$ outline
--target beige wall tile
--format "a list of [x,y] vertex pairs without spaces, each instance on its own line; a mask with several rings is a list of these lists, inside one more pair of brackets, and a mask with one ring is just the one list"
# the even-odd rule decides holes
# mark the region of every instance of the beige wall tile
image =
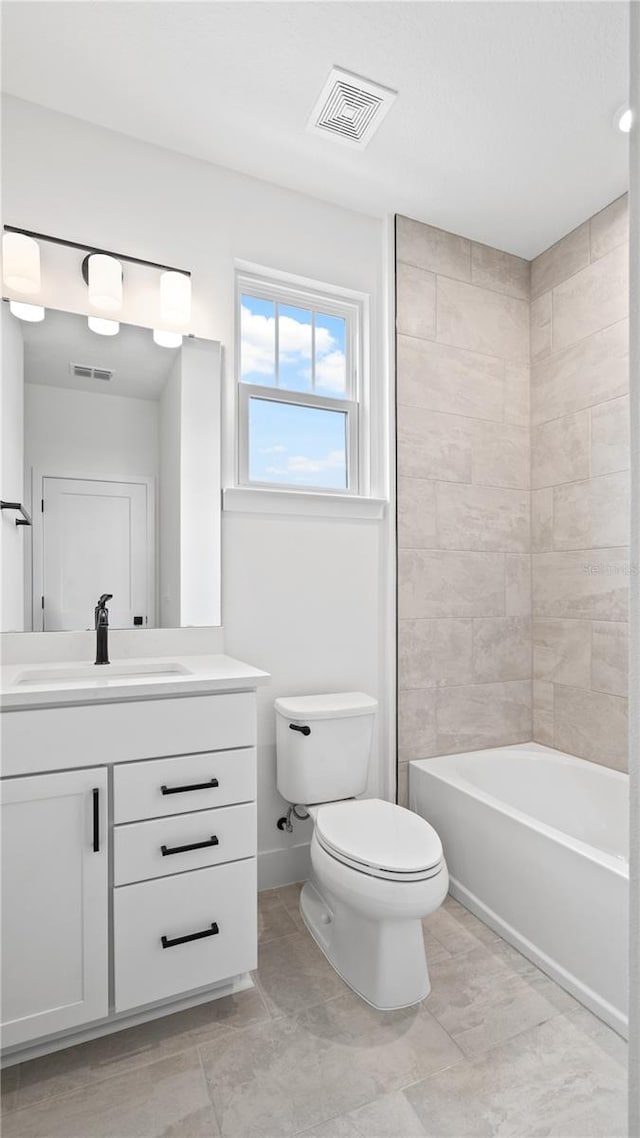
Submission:
[[533,674],[536,681],[556,682],[589,689],[591,670],[591,626],[589,621],[574,619],[554,619],[534,617],[532,627],[533,651]]
[[399,692],[398,699],[398,758],[400,763],[431,756],[437,754],[436,745],[435,714],[436,705],[435,698],[435,689],[417,689]]
[[398,557],[398,607],[400,619],[462,617],[503,615],[505,603],[505,557],[500,553],[400,550]]
[[440,342],[460,348],[521,362],[529,362],[529,306],[527,301],[500,294],[468,284],[441,277],[438,281],[437,296],[437,337]]
[[531,437],[532,488],[539,488],[589,478],[590,469],[589,412],[583,411],[559,419],[539,424],[532,428]]
[[527,554],[515,554],[507,553],[505,557],[505,614],[515,616],[530,615],[531,611],[532,585],[531,580],[531,556]]
[[485,486],[470,486],[452,483],[438,483],[436,495],[436,515],[439,546],[444,549],[499,550],[522,553],[528,552],[530,536],[530,497],[527,491]]
[[595,260],[605,255],[618,246],[627,242],[629,234],[629,222],[628,195],[624,194],[591,218],[590,224],[591,232],[591,261]]
[[549,682],[534,680],[533,685],[533,740],[547,746],[554,747],[554,718],[553,714],[554,702],[554,685]]
[[533,423],[540,423],[626,394],[628,390],[628,322],[624,320],[612,326],[533,364],[531,374],[531,414]]
[[397,267],[396,279],[397,299],[397,328],[399,332],[416,337],[434,338],[436,325],[436,278],[434,274],[415,266],[399,263]]
[[528,488],[530,484],[530,456],[529,431],[526,427],[475,420],[473,427],[472,479],[474,483],[497,487]]
[[[478,683],[526,679],[531,677],[531,622],[529,617],[476,618],[473,622],[473,682]],[[460,678],[459,683],[466,682]]]
[[626,620],[628,597],[628,550],[623,548],[592,551],[537,553],[532,556],[533,574],[533,612],[535,616],[570,617],[599,620]]
[[[555,350],[576,342],[625,318],[628,314],[629,296],[628,271],[628,252],[626,246],[620,246],[553,289],[552,345]],[[438,331],[440,326],[438,301]]]
[[592,652],[591,685],[593,689],[615,695],[626,696],[628,692],[628,623],[607,622],[603,623],[595,622],[592,626]]
[[594,476],[628,469],[630,458],[630,412],[628,395],[591,408],[591,471]]
[[554,695],[554,731],[555,745],[561,750],[619,770],[626,770],[628,749],[627,740],[627,700],[617,696],[556,685]]
[[550,291],[542,294],[530,303],[530,329],[531,359],[535,360],[548,355],[551,349],[552,303],[551,299],[552,295]]
[[472,474],[472,446],[474,421],[457,415],[446,415],[419,407],[400,404],[397,409],[398,470],[400,475],[439,480],[470,482]]
[[568,234],[533,260],[531,264],[531,294],[534,298],[563,281],[588,264],[590,255],[589,240],[589,223],[587,222]]
[[471,243],[467,239],[437,228],[399,215],[396,219],[396,251],[397,259],[436,273],[466,281],[471,280]]
[[437,545],[436,534],[436,500],[435,483],[411,478],[401,477],[398,481],[397,496],[398,544],[399,548],[433,548]]
[[627,544],[629,537],[629,473],[624,471],[581,482],[554,487],[554,548],[559,549],[581,549],[620,546]]
[[470,750],[529,740],[532,729],[531,685],[528,680],[492,683],[436,689],[436,709],[437,745],[439,753]]
[[554,686],[552,682],[540,680],[534,678],[533,683],[533,709],[551,713],[553,712],[554,702]]
[[504,364],[502,360],[415,338],[399,336],[397,347],[398,358],[397,367],[398,401],[402,404],[421,407],[433,411],[500,421],[503,417],[504,399]]
[[397,804],[408,809],[409,803],[409,766],[408,762],[399,762],[397,770]]
[[506,361],[505,366],[504,397],[504,418],[505,422],[520,426],[528,427],[530,422],[530,368],[528,364],[517,363]]
[[398,623],[398,681],[400,689],[424,688],[446,684],[468,683],[473,681],[472,662],[473,640],[472,621],[468,619],[459,620],[451,619],[403,620]]
[[473,284],[516,297],[528,300],[530,287],[530,266],[528,261],[485,245],[473,243],[471,254],[471,279]]
[[538,552],[549,551],[553,549],[553,487],[532,490],[531,498],[531,520],[532,550]]

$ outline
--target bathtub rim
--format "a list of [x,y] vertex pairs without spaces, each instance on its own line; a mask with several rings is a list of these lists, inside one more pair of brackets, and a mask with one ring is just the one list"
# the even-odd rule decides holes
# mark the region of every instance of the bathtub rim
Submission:
[[[409,767],[426,774],[495,810],[502,815],[514,818],[557,843],[569,848],[592,862],[608,869],[629,882],[629,856],[616,855],[575,837],[509,804],[476,786],[455,769],[455,760],[479,755],[523,752],[533,758],[553,757],[564,761],[563,765],[572,765],[589,761],[541,744],[530,742],[441,755],[425,759],[409,760]],[[615,776],[628,782],[628,774],[596,764],[591,764],[606,773],[605,777]],[[411,797],[411,769],[409,791]]]

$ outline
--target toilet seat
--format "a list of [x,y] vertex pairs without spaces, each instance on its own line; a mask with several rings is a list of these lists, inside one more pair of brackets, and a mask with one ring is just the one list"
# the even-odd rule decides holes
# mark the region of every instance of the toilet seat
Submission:
[[340,863],[360,873],[380,879],[399,882],[420,882],[435,876],[441,871],[443,860],[442,846],[438,835],[425,819],[402,807],[379,799],[353,799],[319,806],[314,812],[316,840],[326,853]]

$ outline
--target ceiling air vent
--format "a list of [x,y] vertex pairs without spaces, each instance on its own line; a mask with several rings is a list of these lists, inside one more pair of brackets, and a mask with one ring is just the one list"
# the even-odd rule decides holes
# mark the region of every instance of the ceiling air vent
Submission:
[[86,365],[82,365],[71,363],[70,368],[71,374],[77,378],[92,379],[108,382],[112,380],[115,374],[114,370]]
[[313,133],[333,136],[335,140],[362,149],[367,145],[395,100],[397,92],[334,66],[313,109],[306,128]]

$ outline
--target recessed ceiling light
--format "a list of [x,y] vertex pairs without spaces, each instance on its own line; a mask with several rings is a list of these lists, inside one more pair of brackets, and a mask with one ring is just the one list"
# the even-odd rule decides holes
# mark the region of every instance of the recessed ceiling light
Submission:
[[633,114],[631,108],[624,106],[618,109],[614,117],[614,124],[622,133],[629,133],[633,124]]
[[334,66],[313,108],[307,124],[307,130],[313,133],[331,137],[342,143],[364,149],[384,118],[396,97],[398,92]]

